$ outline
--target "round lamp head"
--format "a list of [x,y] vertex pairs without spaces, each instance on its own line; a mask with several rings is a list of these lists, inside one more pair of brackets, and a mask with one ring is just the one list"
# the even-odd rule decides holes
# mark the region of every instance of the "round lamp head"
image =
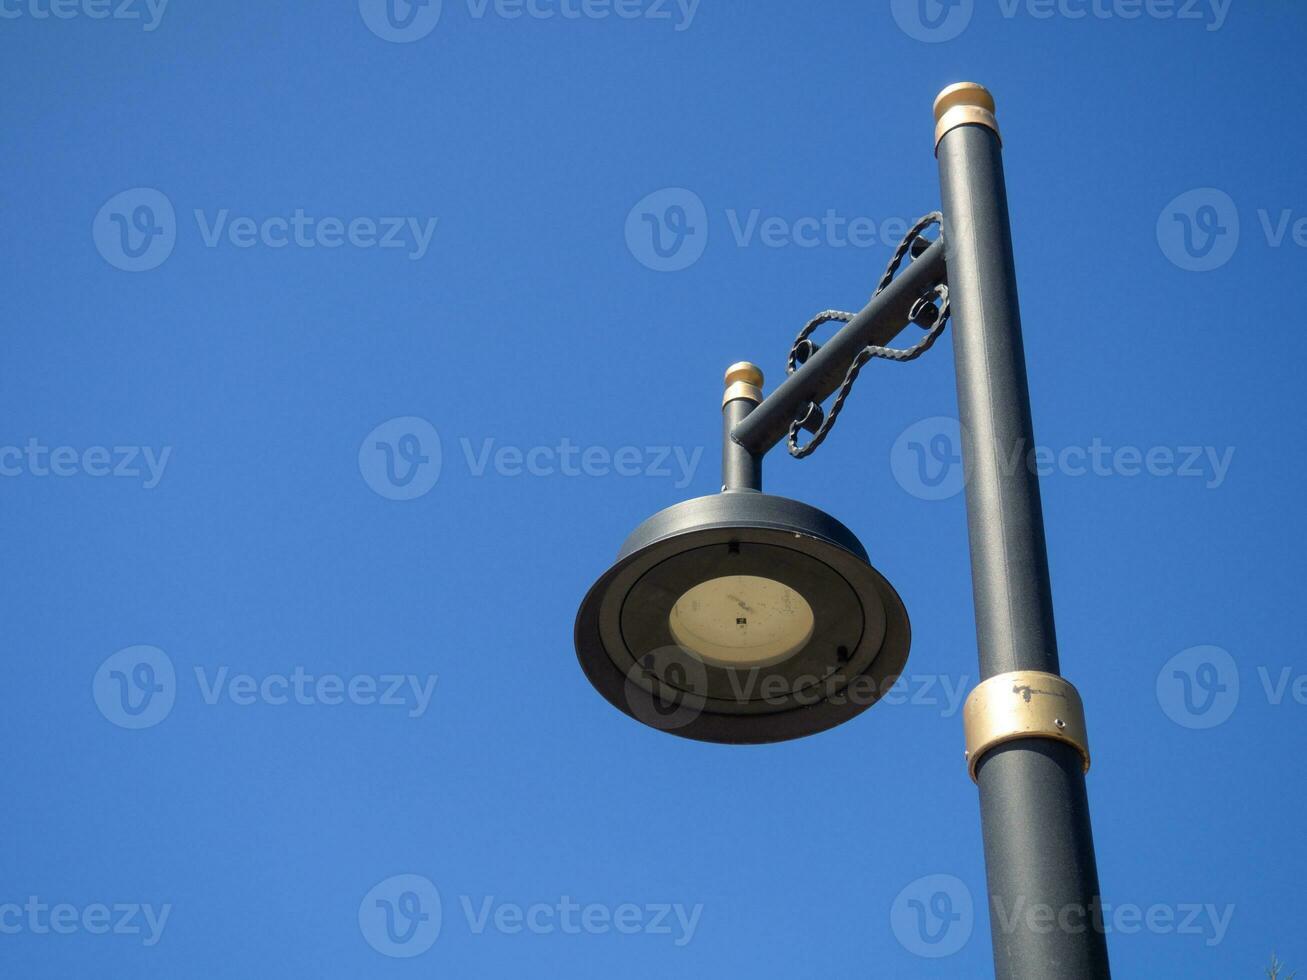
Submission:
[[731,491],[681,502],[649,518],[630,535],[612,567],[595,583],[580,607],[575,628],[576,653],[589,680],[615,707],[649,726],[685,737],[723,743],[774,742],[816,733],[846,721],[878,700],[901,673],[908,655],[910,631],[906,610],[890,584],[870,565],[864,548],[847,528],[825,513],[796,501],[752,491]]

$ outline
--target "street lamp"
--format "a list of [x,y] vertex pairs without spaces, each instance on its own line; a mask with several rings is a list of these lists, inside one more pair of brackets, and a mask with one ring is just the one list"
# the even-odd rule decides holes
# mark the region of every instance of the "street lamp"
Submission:
[[[728,743],[770,742],[809,735],[837,725],[870,706],[901,672],[910,646],[908,618],[898,595],[875,569],[855,536],[834,518],[806,504],[728,483],[722,493],[685,501],[655,514],[631,533],[613,566],[600,578],[582,603],[576,626],[577,654],[590,681],[614,706],[651,726],[689,738]],[[747,392],[725,404],[728,419],[735,403],[755,397]],[[762,380],[752,366],[738,369]]]
[[[614,705],[653,728],[707,741],[757,744],[810,735],[846,721],[874,703],[899,676],[906,661],[911,633],[903,604],[848,528],[816,508],[762,492],[762,459],[787,435],[792,455],[804,456],[825,438],[861,366],[874,355],[910,359],[929,346],[951,314],[981,679],[963,708],[967,769],[979,788],[996,975],[1000,980],[1108,977],[1109,971],[1085,783],[1089,754],[1081,697],[1060,675],[1038,481],[1031,467],[1001,465],[1004,460],[1025,458],[1034,446],[999,134],[993,99],[981,85],[961,83],[945,88],[935,100],[935,146],[942,192],[942,232],[933,242],[919,235],[929,216],[909,233],[871,301],[857,314],[822,314],[848,322],[820,347],[802,333],[785,380],[764,399],[762,373],[750,363],[735,364],[725,374],[722,493],[674,504],[638,526],[580,606],[574,638],[587,679]],[[930,329],[929,337],[905,352],[884,347],[912,322]],[[803,429],[815,433],[808,447],[797,447]],[[817,406],[835,394],[828,417]]]

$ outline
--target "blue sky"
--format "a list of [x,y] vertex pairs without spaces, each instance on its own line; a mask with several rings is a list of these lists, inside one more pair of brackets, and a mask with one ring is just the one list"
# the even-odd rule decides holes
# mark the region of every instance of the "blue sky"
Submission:
[[[16,976],[982,976],[991,969],[976,791],[963,769],[960,700],[977,681],[964,509],[951,447],[956,415],[950,336],[913,366],[870,365],[827,444],[811,459],[768,458],[767,489],[816,504],[849,524],[906,601],[915,639],[902,691],[842,728],[793,743],[742,749],[666,738],[610,708],[586,684],[571,649],[575,607],[632,526],[663,505],[717,489],[721,371],[747,357],[778,381],[792,335],[814,311],[863,304],[905,223],[939,206],[930,101],[950,81],[976,79],[994,91],[1002,125],[1063,667],[1085,697],[1095,763],[1087,780],[1117,976],[1257,976],[1273,951],[1305,970],[1301,759],[1307,691],[1301,652],[1303,333],[1295,305],[1261,289],[1296,282],[1307,258],[1301,51],[1307,13],[1293,2],[1006,0],[846,3],[448,0],[431,4],[0,0],[4,356],[0,361],[0,466],[8,555],[0,704],[9,818],[0,848],[0,973]],[[956,916],[923,931],[907,910],[945,894]]]

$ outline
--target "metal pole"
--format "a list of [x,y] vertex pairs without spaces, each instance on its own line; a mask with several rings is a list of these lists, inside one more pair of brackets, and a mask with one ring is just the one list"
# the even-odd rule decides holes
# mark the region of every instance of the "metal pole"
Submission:
[[736,362],[725,373],[725,390],[722,403],[723,435],[722,491],[743,490],[760,491],[762,487],[762,465],[763,455],[750,452],[732,439],[732,430],[746,418],[762,400],[763,372],[751,362]]
[[[964,83],[946,88],[935,102],[936,132],[953,331],[981,680],[1024,670],[1058,674],[1059,668],[1039,487],[1029,461],[1034,445],[1000,142],[992,97],[979,85]],[[1109,968],[1084,775],[1088,749],[1060,740],[1051,729],[1042,735],[987,742],[972,761],[979,789],[995,968],[997,980],[1109,977]],[[1031,701],[1031,689],[1014,682],[1011,689]]]

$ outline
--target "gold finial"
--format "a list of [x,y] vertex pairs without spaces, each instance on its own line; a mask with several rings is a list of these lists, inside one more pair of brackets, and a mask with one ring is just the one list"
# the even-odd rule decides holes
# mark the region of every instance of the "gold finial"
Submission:
[[733,363],[726,371],[724,381],[726,387],[723,399],[723,406],[734,399],[744,398],[752,401],[756,404],[761,403],[763,397],[761,389],[764,382],[763,371],[753,363],[746,361]]
[[727,386],[736,382],[743,382],[761,388],[764,382],[763,373],[759,367],[751,362],[741,361],[733,364],[726,370],[724,382]]
[[935,132],[935,142],[936,150],[945,133],[960,125],[971,124],[982,125],[992,130],[1002,140],[995,114],[995,104],[992,94],[982,85],[972,82],[961,82],[946,86],[935,99],[933,110],[936,123]]

